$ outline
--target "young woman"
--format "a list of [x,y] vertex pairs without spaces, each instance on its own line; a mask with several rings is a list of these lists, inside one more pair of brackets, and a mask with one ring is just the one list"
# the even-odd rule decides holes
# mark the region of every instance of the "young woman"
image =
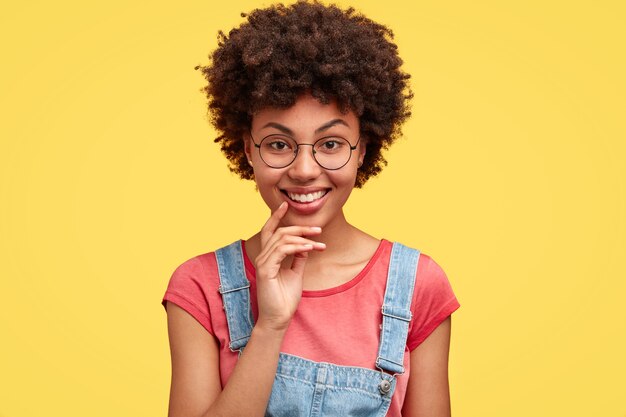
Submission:
[[[402,245],[374,237],[350,225],[342,210],[354,187],[360,187],[386,164],[381,154],[400,134],[400,125],[409,115],[407,103],[411,95],[390,30],[353,11],[317,3],[299,2],[290,6],[277,5],[250,13],[245,23],[222,37],[209,65],[201,68],[208,81],[206,91],[219,142],[234,171],[245,179],[253,179],[271,214],[257,235],[212,252],[184,261],[173,273],[162,303],[167,309],[172,366],[169,416],[400,416],[441,417],[450,415],[447,366],[450,337],[450,316],[459,306],[444,272],[430,257]],[[394,213],[375,213],[381,221]]]

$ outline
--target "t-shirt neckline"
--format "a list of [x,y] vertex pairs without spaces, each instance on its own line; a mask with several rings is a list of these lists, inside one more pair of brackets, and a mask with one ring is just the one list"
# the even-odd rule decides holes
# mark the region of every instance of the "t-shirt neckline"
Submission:
[[[364,268],[352,279],[338,286],[319,290],[303,290],[302,297],[324,297],[340,293],[348,290],[358,284],[364,278],[380,256],[387,243],[390,243],[385,239],[381,239],[376,250]],[[245,248],[245,240],[241,239],[240,242],[243,254],[245,267],[248,273],[256,280],[256,270],[253,263],[249,258]]]

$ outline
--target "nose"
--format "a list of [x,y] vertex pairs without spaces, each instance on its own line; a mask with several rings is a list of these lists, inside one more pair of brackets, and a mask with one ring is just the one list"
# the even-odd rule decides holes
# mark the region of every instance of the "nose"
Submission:
[[322,169],[313,157],[313,149],[311,145],[305,144],[300,144],[298,150],[296,158],[289,167],[288,175],[293,179],[301,182],[305,182],[317,178],[320,174]]

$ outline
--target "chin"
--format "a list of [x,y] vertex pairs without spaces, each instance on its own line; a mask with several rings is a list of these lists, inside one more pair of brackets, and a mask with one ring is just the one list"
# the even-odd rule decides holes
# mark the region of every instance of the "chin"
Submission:
[[312,215],[300,215],[296,213],[287,213],[284,219],[286,224],[300,226],[322,227],[322,232],[334,223],[336,219],[342,217],[341,209],[338,213],[316,213]]
[[286,226],[312,226],[323,227],[328,223],[319,216],[315,215],[300,215],[293,213],[288,212],[282,220],[282,223]]

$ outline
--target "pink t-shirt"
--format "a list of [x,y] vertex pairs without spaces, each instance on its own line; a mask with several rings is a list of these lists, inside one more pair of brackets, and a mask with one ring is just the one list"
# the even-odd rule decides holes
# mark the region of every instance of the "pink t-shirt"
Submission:
[[[281,347],[282,352],[319,362],[326,362],[347,366],[356,366],[374,369],[379,345],[380,324],[382,320],[381,311],[392,244],[386,240],[381,240],[379,247],[365,268],[353,279],[337,287],[313,291],[303,291],[300,303],[287,331]],[[169,301],[181,307],[194,317],[206,330],[216,338],[220,346],[220,371],[222,386],[226,384],[237,360],[237,354],[230,351],[227,321],[218,289],[219,279],[215,255],[211,252],[187,260],[174,271],[162,302],[164,306]],[[460,306],[442,269],[428,255],[420,254],[411,309],[413,317],[409,327],[409,333],[404,358],[405,373],[397,377],[397,384],[387,416],[400,416],[410,373],[410,352],[426,339],[436,327]],[[246,274],[249,281],[252,310],[254,319],[258,318],[258,308],[256,300],[255,269],[243,247]]]

